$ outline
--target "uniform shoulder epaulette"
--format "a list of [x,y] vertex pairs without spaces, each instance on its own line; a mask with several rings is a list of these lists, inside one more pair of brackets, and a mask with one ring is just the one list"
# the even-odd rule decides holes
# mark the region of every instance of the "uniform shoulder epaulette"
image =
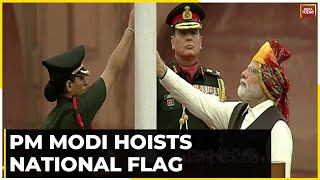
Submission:
[[171,69],[173,69],[175,64],[176,63],[171,62],[173,63],[168,64],[167,66]]
[[221,76],[219,71],[218,71],[208,68],[203,67],[203,71],[206,75],[207,74],[220,77]]
[[178,73],[178,69],[175,63],[174,62],[167,65],[167,66],[176,73]]

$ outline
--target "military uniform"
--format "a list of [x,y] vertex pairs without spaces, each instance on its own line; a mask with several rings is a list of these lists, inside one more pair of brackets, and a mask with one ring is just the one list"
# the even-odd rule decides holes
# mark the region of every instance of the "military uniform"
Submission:
[[[187,127],[191,129],[211,129],[214,127],[209,127],[201,120],[196,117],[183,107],[179,102],[172,98],[168,91],[158,82],[157,87],[157,129],[186,129]],[[199,66],[198,71],[195,66],[195,70],[197,70],[194,76],[187,78],[180,67],[176,61],[168,66],[176,73],[195,87],[201,90],[202,92],[216,96],[221,100],[219,101],[225,101],[226,98],[225,93],[224,83],[220,76],[220,72],[210,69]],[[198,29],[202,29],[202,25],[201,21],[206,17],[204,10],[198,5],[193,3],[182,3],[173,9],[168,15],[166,19],[166,23],[171,26],[171,28],[179,30]]]
[[[179,102],[172,98],[169,92],[158,82],[157,85],[157,129],[179,129],[180,127],[179,120],[182,116],[183,110],[183,106]],[[193,79],[190,83],[191,84],[198,89],[207,94],[210,94],[218,97],[221,101],[225,101],[226,97],[225,94],[225,90],[223,81],[220,76],[220,72],[200,66]],[[206,129],[213,128],[207,126],[203,121],[196,117],[192,114],[185,108],[185,112],[188,117],[188,127],[191,129]],[[176,63],[173,63],[167,66],[170,68],[182,78],[186,80],[186,78]],[[185,130],[186,125],[181,127]]]
[[[57,104],[54,108],[49,114],[46,118],[42,125],[42,129],[89,129],[92,122],[97,112],[102,105],[106,97],[106,86],[104,80],[101,78],[94,82],[92,86],[85,91],[81,96],[75,98],[77,105],[77,109],[76,111],[71,98],[68,98],[60,94],[56,98]],[[70,76],[85,76],[90,75],[90,72],[83,67],[82,60],[83,60],[85,51],[83,46],[79,46],[66,52],[41,62],[47,68],[49,73],[50,79],[45,89],[45,95],[48,101],[54,101],[56,100],[49,97],[50,93],[60,86],[64,88],[66,82]],[[80,124],[76,116],[79,112],[83,124],[83,128]]]

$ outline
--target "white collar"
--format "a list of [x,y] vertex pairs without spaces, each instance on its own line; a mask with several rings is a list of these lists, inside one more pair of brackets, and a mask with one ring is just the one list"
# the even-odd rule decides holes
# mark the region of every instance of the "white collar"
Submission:
[[252,108],[249,107],[249,104],[246,109],[243,113],[242,115],[246,114],[247,112],[251,111],[253,116],[254,116],[255,120],[258,117],[265,111],[270,107],[274,105],[276,103],[273,100],[269,99],[259,104]]

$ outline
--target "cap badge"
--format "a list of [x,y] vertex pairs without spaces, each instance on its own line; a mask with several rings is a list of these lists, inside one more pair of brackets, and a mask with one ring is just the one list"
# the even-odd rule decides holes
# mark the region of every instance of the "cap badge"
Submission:
[[185,10],[182,15],[184,20],[187,20],[192,19],[192,12],[190,11],[190,7],[189,6],[185,6]]

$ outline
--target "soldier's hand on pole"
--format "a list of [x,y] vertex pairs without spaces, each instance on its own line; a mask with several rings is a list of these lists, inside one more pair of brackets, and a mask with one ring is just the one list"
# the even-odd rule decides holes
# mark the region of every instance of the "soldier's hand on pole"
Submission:
[[132,8],[132,10],[130,14],[130,16],[128,22],[128,29],[132,29],[134,32],[134,21],[135,15],[134,8]]

